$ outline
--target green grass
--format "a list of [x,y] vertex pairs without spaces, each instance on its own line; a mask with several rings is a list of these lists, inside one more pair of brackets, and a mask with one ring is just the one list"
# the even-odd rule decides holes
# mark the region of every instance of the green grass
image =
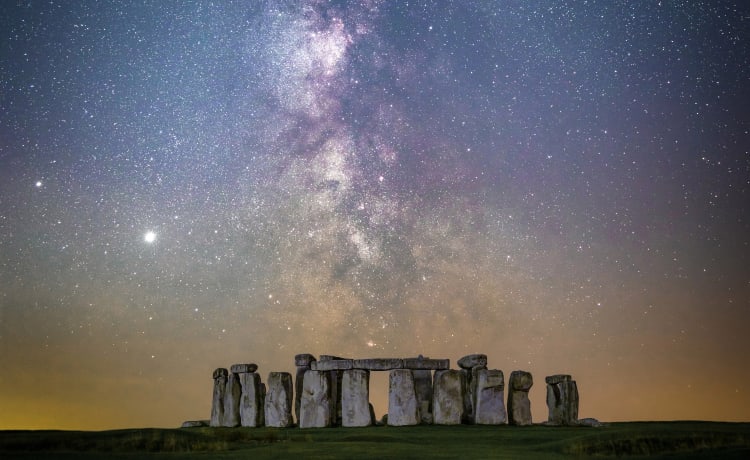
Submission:
[[0,458],[89,459],[106,459],[110,460],[139,458],[272,459],[298,458],[311,459],[406,459],[410,458],[533,459],[625,457],[630,458],[677,458],[698,459],[725,458],[750,459],[750,423],[682,422],[635,422],[613,424],[599,428],[572,427],[446,426],[386,427],[310,429],[237,428],[137,429],[96,432],[52,431],[0,431]]

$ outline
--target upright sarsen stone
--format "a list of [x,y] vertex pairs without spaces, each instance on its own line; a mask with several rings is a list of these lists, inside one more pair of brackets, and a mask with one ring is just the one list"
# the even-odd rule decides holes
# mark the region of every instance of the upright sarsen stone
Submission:
[[213,378],[214,382],[212,402],[211,417],[209,422],[210,426],[215,427],[223,426],[224,414],[224,398],[226,390],[228,371],[224,368],[218,368],[213,373]]
[[389,380],[389,400],[388,425],[397,426],[417,425],[420,421],[418,401],[417,402],[412,371],[408,369],[395,369],[390,371]]
[[360,369],[343,370],[342,385],[342,399],[341,403],[342,421],[342,426],[347,427],[360,427],[372,425],[372,417],[370,412],[369,399],[369,371]]
[[331,425],[331,417],[332,409],[330,375],[328,371],[319,371],[309,370],[304,374],[303,381],[303,388],[301,398],[299,428],[328,427]]
[[292,380],[291,374],[284,372],[270,372],[267,383],[268,387],[267,393],[265,397],[265,425],[271,427],[289,427],[293,425],[292,412],[293,403]]
[[244,374],[236,374],[230,372],[227,377],[226,388],[224,398],[224,417],[222,426],[227,427],[235,427],[240,425],[240,399],[242,391],[239,376]]
[[435,424],[448,425],[452,425],[461,424],[464,416],[464,397],[466,389],[466,383],[464,374],[458,370],[442,370],[435,372],[433,390],[433,420]]
[[263,422],[264,400],[261,379],[259,374],[254,372],[246,373],[236,374],[239,378],[241,393],[239,408],[239,419],[241,426],[248,427],[254,427],[263,426]]
[[547,389],[547,404],[549,413],[548,420],[548,424],[557,425],[576,425],[578,418],[578,413],[579,397],[576,382],[572,380],[570,375],[555,375],[546,377]]
[[295,392],[295,406],[294,404],[295,417],[298,424],[300,420],[300,408],[303,389],[304,376],[305,372],[311,368],[311,363],[316,361],[316,358],[310,354],[297,354],[295,358],[296,373],[294,386]]
[[506,421],[506,412],[504,398],[504,376],[502,370],[495,370],[479,369],[474,376],[474,423],[478,424],[495,425],[504,424]]
[[412,370],[414,380],[416,397],[419,404],[420,419],[422,424],[432,424],[433,422],[432,408],[433,390],[433,382],[432,371],[428,370]]
[[512,371],[509,381],[508,402],[507,408],[509,424],[523,426],[532,424],[532,419],[530,406],[531,406],[528,393],[533,384],[533,380],[532,376],[529,372],[521,371]]

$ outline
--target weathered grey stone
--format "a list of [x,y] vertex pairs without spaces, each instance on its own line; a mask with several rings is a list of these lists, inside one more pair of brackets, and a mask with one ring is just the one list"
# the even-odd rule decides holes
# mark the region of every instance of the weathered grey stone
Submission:
[[598,420],[594,418],[583,418],[585,419],[580,419],[575,422],[574,424],[575,426],[592,427],[601,427],[606,425],[607,424],[601,422]]
[[478,369],[474,376],[474,384],[475,392],[473,397],[474,401],[473,422],[477,424],[495,425],[504,424],[506,421],[506,412],[504,398],[504,376],[501,370],[496,370]]
[[487,363],[487,356],[484,354],[472,354],[463,357],[458,360],[458,366],[463,369],[470,369],[477,366],[482,367],[486,367]]
[[322,360],[316,361],[311,363],[310,367],[312,370],[323,371],[342,370],[353,369],[353,360],[344,359],[338,360],[331,359],[327,360]]
[[303,389],[301,399],[300,415],[299,424],[300,428],[325,427],[330,426],[331,420],[331,401],[330,374],[325,371],[307,370],[303,379]]
[[242,391],[240,382],[239,375],[254,375],[252,374],[239,374],[229,373],[226,384],[226,391],[224,397],[224,417],[222,426],[227,427],[235,427],[240,425],[240,399]]
[[297,367],[296,372],[294,389],[295,391],[295,419],[299,425],[300,417],[301,397],[303,392],[303,388],[304,376],[305,372],[310,369],[306,367]]
[[428,370],[412,370],[414,381],[416,398],[419,404],[421,423],[425,424],[429,424],[433,423],[432,408],[433,389],[432,384],[432,371]]
[[573,425],[577,422],[578,414],[579,397],[576,382],[571,380],[570,375],[554,375],[546,378],[547,388],[548,424],[557,425]]
[[312,362],[316,361],[316,358],[311,354],[296,354],[294,360],[295,358],[295,367],[309,367]]
[[420,421],[419,410],[419,405],[416,398],[413,375],[411,370],[405,369],[395,369],[390,371],[389,382],[389,402],[388,425],[397,426],[417,425]]
[[267,381],[268,389],[265,399],[264,411],[265,413],[265,425],[271,427],[289,427],[293,425],[292,412],[292,379],[291,374],[284,372],[270,372]]
[[376,358],[374,359],[357,359],[353,360],[353,368],[358,369],[382,371],[385,370],[400,369],[404,367],[404,360],[395,358]]
[[235,374],[238,378],[241,389],[241,395],[239,399],[238,414],[238,424],[245,427],[257,427],[263,425],[263,412],[264,400],[260,374],[254,373],[242,373],[240,374]]
[[182,423],[181,428],[190,428],[203,427],[207,427],[211,424],[209,420],[198,420],[196,421],[186,421]]
[[556,374],[558,375],[547,376],[544,381],[548,384],[557,384],[563,382],[568,382],[572,380],[572,379],[571,375],[563,374]]
[[224,414],[224,399],[226,391],[226,387],[228,371],[222,367],[213,371],[214,381],[210,426],[215,427],[223,426]]
[[330,395],[331,393],[331,426],[341,426],[342,418],[342,409],[341,405],[342,397],[342,388],[343,370],[335,370],[333,371],[329,371],[331,388]]
[[511,390],[529,391],[533,384],[533,379],[532,375],[528,372],[522,371],[512,371],[509,381],[509,386]]
[[221,377],[227,377],[228,375],[228,370],[225,368],[217,368],[213,373],[213,378],[214,380]]
[[440,370],[435,372],[433,390],[433,420],[434,424],[449,425],[461,424],[464,414],[464,408],[465,378],[464,374],[457,370]]
[[415,370],[446,370],[450,368],[450,359],[431,359],[418,357],[420,358],[407,358],[403,360],[403,368]]
[[343,370],[341,407],[342,417],[342,426],[347,427],[357,427],[368,426],[372,424],[369,401],[369,371],[360,369]]
[[346,358],[340,357],[332,355],[320,355],[319,361],[339,360],[344,360],[348,358]]
[[533,379],[530,373],[523,371],[512,371],[509,381],[508,402],[507,406],[508,414],[508,423],[512,425],[532,425],[531,406],[528,394],[529,390],[533,384]]
[[244,373],[250,373],[255,372],[258,368],[257,364],[252,363],[248,364],[235,364],[230,367],[231,373],[237,373],[235,374]]
[[264,402],[266,398],[267,392],[267,388],[265,383],[260,383],[259,387],[260,393],[259,403],[258,408],[258,426],[265,426],[265,417]]

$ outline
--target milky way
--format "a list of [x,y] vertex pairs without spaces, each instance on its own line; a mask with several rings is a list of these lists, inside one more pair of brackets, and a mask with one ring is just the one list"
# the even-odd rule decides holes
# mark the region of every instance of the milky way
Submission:
[[[747,420],[750,295],[748,200],[750,192],[750,59],[748,7],[739,2],[445,2],[363,2],[16,2],[0,7],[0,336],[2,428],[102,428],[132,426],[171,426],[209,414],[212,369],[240,362],[258,362],[261,372],[292,370],[294,353],[397,357],[423,355],[454,360],[470,352],[488,353],[491,368],[531,370],[538,382],[531,393],[535,419],[545,419],[543,376],[563,372],[575,375],[582,394],[581,415],[609,420],[684,419]],[[385,394],[375,381],[373,401],[380,416]]]

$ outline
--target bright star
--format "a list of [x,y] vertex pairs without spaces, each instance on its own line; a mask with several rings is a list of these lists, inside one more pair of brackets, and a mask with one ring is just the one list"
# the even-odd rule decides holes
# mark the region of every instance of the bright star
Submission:
[[155,232],[151,231],[148,231],[144,236],[144,241],[148,243],[152,243],[156,240],[156,236]]

